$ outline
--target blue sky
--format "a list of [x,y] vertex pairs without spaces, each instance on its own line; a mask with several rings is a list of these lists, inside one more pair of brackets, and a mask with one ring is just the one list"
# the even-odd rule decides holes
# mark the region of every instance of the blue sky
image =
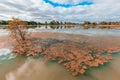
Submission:
[[63,3],[55,2],[51,0],[43,0],[47,3],[48,3],[54,7],[60,7],[69,8],[75,6],[83,6],[88,5],[88,6],[93,4],[93,2],[91,1],[80,1],[76,3],[71,4],[73,3]]
[[120,0],[0,0],[0,20],[4,19],[5,20],[11,19],[12,16],[26,20],[30,20],[41,21],[41,22],[54,20],[63,21],[81,22],[86,21],[92,21],[90,22],[98,21],[96,22],[103,21],[120,21]]

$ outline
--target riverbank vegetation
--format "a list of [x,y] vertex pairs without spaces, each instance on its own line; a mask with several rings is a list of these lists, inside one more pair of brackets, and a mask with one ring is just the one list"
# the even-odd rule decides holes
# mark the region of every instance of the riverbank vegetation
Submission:
[[[38,22],[34,21],[23,21],[26,22],[28,25],[28,27],[33,28],[43,25],[44,25],[48,26],[46,25],[54,26],[70,26],[68,27],[80,26],[81,28],[81,26],[85,28],[85,29],[90,28],[103,28],[101,29],[106,28],[110,29],[111,28],[120,29],[120,22],[108,22],[104,21],[100,22],[92,22],[86,21],[78,23],[70,22],[69,22],[65,21],[67,22],[59,21],[51,20],[53,21],[46,22],[48,21],[42,22],[36,21]],[[1,20],[0,23],[0,28],[6,28],[6,27],[11,20],[5,21],[6,20]]]

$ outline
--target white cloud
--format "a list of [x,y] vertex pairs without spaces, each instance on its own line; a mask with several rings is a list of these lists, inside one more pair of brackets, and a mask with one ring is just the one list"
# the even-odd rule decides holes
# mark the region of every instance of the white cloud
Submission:
[[55,3],[66,4],[76,4],[80,3],[84,1],[93,1],[91,0],[49,0],[55,2]]
[[[120,0],[92,0],[94,4],[90,6],[74,6],[69,8],[59,7],[54,7],[48,3],[46,3],[42,0],[0,0],[0,19],[8,19],[12,17],[13,16],[21,18],[26,20],[36,20],[43,21],[43,22],[47,20],[54,20],[67,21],[71,21],[78,22],[86,20],[89,21],[120,21]],[[75,4],[76,4],[84,0],[50,0],[58,3]],[[89,1],[91,1],[90,0],[86,0]]]
[[72,4],[76,4],[81,2],[85,0],[50,0],[57,3],[65,4],[69,4],[67,3]]

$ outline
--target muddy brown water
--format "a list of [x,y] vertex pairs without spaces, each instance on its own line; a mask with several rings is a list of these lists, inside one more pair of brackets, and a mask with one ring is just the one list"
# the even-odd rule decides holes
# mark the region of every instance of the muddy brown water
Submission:
[[[92,68],[88,69],[86,73],[84,75],[80,75],[76,77],[72,76],[71,73],[66,70],[65,67],[61,66],[62,65],[55,63],[57,62],[50,62],[46,64],[44,63],[42,58],[40,58],[34,59],[29,57],[27,58],[23,56],[20,56],[20,55],[14,58],[13,59],[0,61],[0,80],[120,80],[120,53],[115,53],[117,54],[113,54],[113,59],[108,63],[104,65],[100,66],[96,68]],[[35,33],[37,34],[33,34],[34,39],[35,38],[37,37],[45,39],[49,38],[63,40],[69,40],[77,42],[82,41],[86,41],[92,43],[90,44],[95,44],[100,46],[101,47],[108,47],[106,48],[117,47],[115,46],[119,47],[120,45],[119,43],[120,39],[119,37],[92,37],[76,35],[72,35],[52,33],[39,33],[41,34]],[[7,47],[11,45],[6,45],[9,43],[5,42],[6,44],[5,46],[1,46],[1,48]],[[3,37],[0,44],[3,44],[1,43],[5,41],[3,40],[8,38],[4,37]],[[39,36],[40,35],[42,36]]]
[[92,68],[87,71],[84,75],[82,75],[75,77],[70,74],[70,72],[67,72],[65,68],[62,66],[54,62],[50,62],[47,64],[45,64],[41,58],[37,59],[30,58],[26,59],[25,57],[21,56],[17,56],[15,59],[7,61],[2,62],[2,64],[0,64],[0,80],[119,80],[120,78],[120,63],[119,65],[120,61],[120,54],[115,55],[117,56],[113,56],[113,60],[109,63],[104,65],[105,66],[101,66],[97,68]]

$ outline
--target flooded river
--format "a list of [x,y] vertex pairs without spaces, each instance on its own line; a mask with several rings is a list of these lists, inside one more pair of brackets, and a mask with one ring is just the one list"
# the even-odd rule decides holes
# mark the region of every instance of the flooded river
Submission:
[[82,75],[75,77],[70,74],[70,72],[67,72],[65,68],[62,66],[54,62],[50,62],[46,64],[45,64],[41,58],[37,59],[34,59],[30,58],[26,59],[26,58],[22,56],[18,56],[15,58],[10,60],[2,61],[0,65],[0,79],[3,80],[118,80],[120,79],[119,75],[120,77],[120,68],[119,70],[120,64],[119,65],[120,61],[120,54],[118,54],[114,56],[112,61],[108,63],[103,66],[101,66],[97,68],[92,68],[87,71],[84,75]]
[[[8,38],[4,37],[2,37],[7,35],[7,30],[0,30],[1,31],[3,31],[0,34],[1,34],[0,41],[1,41],[0,46],[0,80],[120,80],[120,53],[116,53],[112,54],[113,58],[113,59],[104,65],[98,66],[100,67],[89,68],[85,74],[81,75],[75,77],[71,75],[71,73],[66,70],[65,67],[55,62],[51,62],[45,63],[44,62],[42,57],[35,58],[22,56],[23,55],[16,55],[12,53],[11,52],[11,45],[5,45],[7,44],[11,44],[3,40]],[[47,29],[43,27],[39,28],[33,29],[29,29],[29,31],[34,32],[35,32],[34,37],[36,36],[36,37],[40,36],[40,38],[44,38],[45,39],[49,38],[60,40],[68,40],[76,42],[82,41],[87,40],[85,41],[90,41],[91,44],[95,44],[101,46],[99,47],[103,47],[103,46],[108,48],[108,46],[110,47],[115,46],[120,47],[120,44],[116,44],[119,42],[120,38],[120,30],[112,30],[90,29],[84,30],[84,29],[77,27],[71,28],[67,28],[61,27],[57,29],[53,29],[49,27],[47,27]],[[117,37],[116,35],[117,33]]]

